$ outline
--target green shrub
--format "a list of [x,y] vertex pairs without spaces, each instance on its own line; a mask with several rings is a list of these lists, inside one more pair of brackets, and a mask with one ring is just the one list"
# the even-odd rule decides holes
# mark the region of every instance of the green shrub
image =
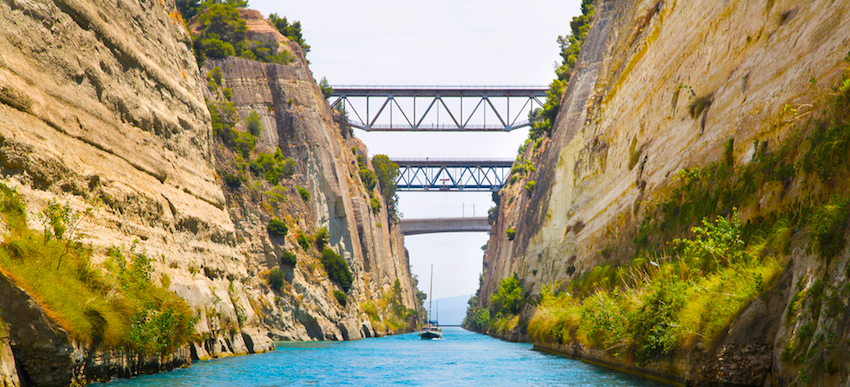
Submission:
[[488,225],[493,225],[497,222],[498,218],[498,207],[492,207],[487,211],[488,217],[487,215]]
[[318,250],[323,250],[326,245],[329,241],[329,236],[328,229],[325,227],[318,229],[314,237],[315,244]]
[[533,190],[536,184],[536,182],[535,180],[531,180],[526,183],[525,187],[524,187],[526,191],[528,196],[530,197]]
[[275,13],[269,14],[269,19],[282,35],[286,36],[290,40],[299,44],[305,53],[309,53],[311,49],[310,45],[307,45],[302,35],[302,29],[300,21],[296,21],[291,24],[288,21],[286,17],[281,18]]
[[297,257],[293,252],[285,250],[281,254],[280,260],[280,264],[283,265],[295,266],[297,263]]
[[376,197],[372,197],[370,200],[370,204],[372,212],[376,214],[380,213],[381,204],[380,200]]
[[234,139],[234,144],[237,150],[241,153],[244,158],[249,159],[251,153],[254,149],[256,144],[256,139],[251,133],[245,132],[238,132],[238,135]]
[[334,91],[334,89],[330,86],[328,81],[327,81],[326,77],[323,77],[321,81],[319,82],[319,86],[325,98],[330,98]]
[[517,231],[510,227],[506,229],[506,231],[507,237],[509,241],[513,241],[515,237],[516,232]]
[[347,291],[351,286],[353,282],[353,276],[346,261],[338,254],[329,248],[325,248],[322,252],[321,261],[329,277],[332,281],[337,282],[344,291]]
[[278,291],[282,291],[285,284],[285,274],[279,269],[275,268],[268,273],[267,282],[271,289]]
[[222,75],[221,70],[220,68],[216,66],[211,71],[207,73],[207,78],[213,80],[217,86],[221,86],[222,84]]
[[334,295],[336,299],[341,306],[346,306],[347,304],[347,295],[344,293],[338,290],[334,290]]
[[226,186],[232,189],[238,189],[241,185],[241,180],[238,176],[225,172],[223,176],[223,180],[224,180]]
[[271,219],[267,225],[267,230],[270,236],[275,237],[284,238],[288,231],[288,228],[285,223],[277,219]]
[[484,332],[488,330],[490,325],[491,314],[489,308],[483,308],[476,311],[471,319],[465,318],[464,322],[464,326],[476,331]]
[[311,245],[309,241],[305,235],[301,234],[299,234],[296,238],[297,243],[302,247],[305,251],[309,249]]
[[249,115],[245,120],[246,126],[248,130],[252,135],[257,137],[261,135],[262,131],[262,127],[261,118],[259,114],[255,111],[251,111]]
[[519,313],[524,303],[522,292],[522,287],[515,272],[513,275],[502,279],[496,292],[490,297],[490,311],[493,316],[504,315],[515,315]]
[[289,178],[293,175],[297,164],[296,161],[290,158],[285,158],[279,148],[273,153],[262,153],[258,155],[257,159],[251,162],[249,169],[255,176],[264,178],[268,182],[273,185],[277,185],[281,179]]
[[297,190],[299,194],[299,195],[304,202],[308,202],[310,198],[310,194],[307,190],[300,186],[296,186]]
[[[375,187],[377,183],[375,173],[368,169],[364,167],[359,170],[359,174],[362,182],[365,188],[366,187],[368,191],[372,191]],[[362,157],[361,155],[357,157]]]
[[850,222],[850,200],[837,197],[833,197],[830,201],[821,205],[810,218],[809,225],[813,237],[811,243],[812,249],[818,252],[821,257],[828,260],[838,255],[844,248],[846,242],[844,236]]
[[371,161],[374,169],[376,178],[380,187],[381,193],[387,205],[388,210],[394,214],[397,207],[397,197],[395,193],[397,188],[396,181],[400,173],[399,166],[390,160],[388,156],[379,154],[374,156]]
[[222,94],[225,98],[226,100],[231,101],[232,101],[233,92],[231,88],[223,88],[222,90]]

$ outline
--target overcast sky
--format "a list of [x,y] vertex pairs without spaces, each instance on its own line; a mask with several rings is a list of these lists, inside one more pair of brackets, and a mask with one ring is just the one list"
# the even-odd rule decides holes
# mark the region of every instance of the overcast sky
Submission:
[[[556,38],[569,33],[569,21],[580,12],[580,0],[543,1],[443,0],[418,1],[380,0],[352,1],[306,1],[250,0],[250,8],[257,9],[265,16],[275,13],[292,21],[301,21],[304,38],[313,49],[307,55],[315,79],[326,77],[331,85],[499,85],[546,86],[554,77],[554,65],[560,60]],[[413,271],[420,279],[420,289],[427,292],[430,264],[434,265],[434,299],[475,293],[482,268],[482,246],[488,239],[487,233],[453,233],[405,237]],[[370,155],[386,154],[393,158],[514,158],[518,148],[527,137],[527,129],[506,133],[378,133],[355,130],[355,135],[367,144]],[[405,218],[473,216],[483,216],[493,204],[488,193],[430,193],[400,193],[400,209]]]

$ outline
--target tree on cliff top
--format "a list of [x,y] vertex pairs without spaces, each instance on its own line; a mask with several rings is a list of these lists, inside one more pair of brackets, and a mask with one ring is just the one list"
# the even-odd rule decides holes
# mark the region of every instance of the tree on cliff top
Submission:
[[387,205],[389,211],[395,213],[397,205],[397,197],[395,193],[397,187],[396,184],[396,180],[400,173],[398,164],[391,161],[388,156],[379,154],[374,156],[372,159],[372,164],[375,170],[375,174],[380,185],[381,194],[385,198]]
[[290,25],[286,17],[281,18],[275,13],[269,14],[269,19],[282,35],[286,36],[289,39],[299,44],[306,53],[310,52],[311,48],[305,41],[302,34],[302,29],[300,21],[296,21],[291,24]]

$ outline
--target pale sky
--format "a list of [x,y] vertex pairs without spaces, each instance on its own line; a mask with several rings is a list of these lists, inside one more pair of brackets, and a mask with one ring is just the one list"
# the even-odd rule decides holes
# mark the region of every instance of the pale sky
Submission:
[[[580,0],[543,1],[443,0],[420,1],[378,0],[354,1],[309,1],[251,0],[248,8],[258,9],[264,16],[274,13],[291,21],[300,21],[305,41],[313,48],[307,55],[315,79],[327,78],[331,85],[406,85],[547,86],[555,76],[554,67],[560,60],[556,37],[569,33],[569,21],[580,12]],[[405,237],[405,245],[409,251],[413,273],[420,277],[420,289],[428,293],[429,265],[434,265],[434,299],[475,293],[482,268],[482,245],[489,239],[486,233],[446,233]],[[527,137],[527,129],[506,133],[369,133],[355,129],[355,136],[366,142],[370,155],[386,154],[392,158],[515,158],[518,148]],[[400,208],[404,218],[473,216],[485,216],[487,209],[493,206],[489,193],[461,193],[430,192],[426,193],[399,193]]]

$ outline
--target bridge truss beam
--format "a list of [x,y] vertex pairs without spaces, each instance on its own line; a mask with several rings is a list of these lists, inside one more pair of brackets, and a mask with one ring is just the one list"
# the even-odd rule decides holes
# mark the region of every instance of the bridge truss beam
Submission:
[[440,160],[424,159],[395,159],[391,161],[399,165],[400,173],[396,182],[398,191],[462,191],[477,192],[485,191],[496,192],[505,184],[514,160],[487,160],[465,159]]
[[[331,106],[338,110],[344,111],[348,118],[340,117],[341,123],[367,131],[510,131],[531,125],[527,118],[528,112],[543,105],[548,88],[542,87],[509,87],[505,86],[487,87],[408,86],[337,86],[331,96],[333,101]],[[489,115],[491,124],[486,123]]]

